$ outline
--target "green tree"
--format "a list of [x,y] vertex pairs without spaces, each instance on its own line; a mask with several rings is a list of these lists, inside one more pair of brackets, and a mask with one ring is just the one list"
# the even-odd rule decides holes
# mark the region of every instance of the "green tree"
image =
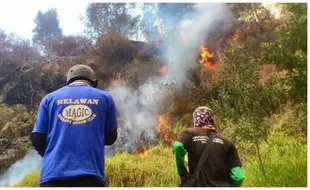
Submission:
[[269,10],[261,3],[233,3],[229,4],[230,8],[234,15],[236,19],[244,21],[251,21],[255,23],[259,28],[261,31],[262,32],[264,31],[263,22],[267,20],[270,20],[273,16]]
[[59,25],[59,21],[58,16],[56,9],[51,9],[44,13],[40,12],[39,10],[36,17],[34,20],[36,26],[33,30],[34,35],[33,38],[33,42],[43,48],[44,52],[45,53],[46,53],[48,57],[50,57],[52,53],[52,44],[54,40],[62,35],[62,30]]
[[283,69],[288,72],[284,82],[288,85],[292,87],[290,92],[293,98],[298,101],[307,102],[307,4],[303,3],[294,3],[290,4],[286,4],[283,8],[288,18],[286,22],[274,30],[277,37],[275,42],[271,43],[265,43],[261,45],[264,51],[264,59],[276,65],[281,69]]

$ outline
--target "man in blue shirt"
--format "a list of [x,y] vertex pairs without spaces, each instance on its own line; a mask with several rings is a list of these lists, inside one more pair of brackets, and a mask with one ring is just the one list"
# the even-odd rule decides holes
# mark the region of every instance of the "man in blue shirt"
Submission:
[[114,101],[112,97],[109,93],[96,88],[98,84],[95,72],[88,65],[76,65],[69,69],[67,77],[67,85],[57,90],[46,95],[41,102],[39,107],[35,124],[30,138],[33,145],[38,152],[43,158],[39,183],[41,187],[99,187],[105,186],[104,167],[104,146],[113,144],[117,138],[117,129],[116,110]]

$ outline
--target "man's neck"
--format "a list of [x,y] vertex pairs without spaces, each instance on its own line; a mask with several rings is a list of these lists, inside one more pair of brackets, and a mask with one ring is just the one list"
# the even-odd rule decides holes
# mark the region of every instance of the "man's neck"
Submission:
[[84,80],[77,80],[73,82],[68,85],[81,85],[92,86],[88,81]]
[[213,130],[213,131],[217,132],[217,131],[214,126],[210,125],[206,125],[202,127],[201,128],[209,130]]

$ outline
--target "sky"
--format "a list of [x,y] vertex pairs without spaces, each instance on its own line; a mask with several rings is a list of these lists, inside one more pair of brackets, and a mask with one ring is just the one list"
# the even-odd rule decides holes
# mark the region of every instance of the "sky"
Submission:
[[[64,35],[68,35],[81,34],[83,31],[83,24],[79,16],[84,14],[88,3],[93,2],[106,2],[108,1],[80,0],[0,0],[0,29],[4,30],[8,34],[12,32],[23,38],[32,39],[33,34],[32,31],[35,27],[34,20],[38,11],[46,12],[48,9],[56,8],[58,13],[61,27]],[[207,2],[206,0],[201,2]]]
[[85,0],[46,0],[0,0],[0,29],[4,30],[7,34],[12,32],[16,34],[21,37],[31,39],[33,35],[32,31],[35,27],[34,20],[38,11],[46,12],[48,10],[52,8],[56,8],[58,13],[60,22],[60,26],[63,30],[64,35],[78,34],[83,32],[83,24],[81,20],[80,22],[79,16],[85,13],[85,10],[89,1]]

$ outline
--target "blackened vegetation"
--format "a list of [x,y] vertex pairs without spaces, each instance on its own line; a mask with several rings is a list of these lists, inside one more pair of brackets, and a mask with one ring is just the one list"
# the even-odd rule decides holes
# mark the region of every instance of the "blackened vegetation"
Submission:
[[65,81],[64,75],[57,73],[50,73],[46,74],[41,72],[41,65],[38,63],[31,63],[29,64],[25,63],[21,63],[16,60],[11,60],[7,62],[3,62],[0,66],[1,73],[0,82],[0,90],[2,102],[9,105],[22,104],[32,109],[42,98],[46,94],[56,89],[62,85]]
[[[22,104],[30,108],[32,108],[39,103],[42,98],[47,94],[65,85],[67,69],[75,64],[84,63],[86,58],[82,55],[72,57],[58,57],[51,59],[19,59],[15,57],[5,58],[0,60],[0,86],[1,102],[10,105]],[[142,61],[148,61],[159,54],[159,49],[154,45],[142,42],[133,41],[129,41],[133,54],[129,57],[127,51],[118,51],[111,55],[112,63],[116,64],[121,62],[126,65],[134,59]],[[102,68],[102,64],[98,63],[91,66],[98,71],[99,68],[99,78],[100,76],[100,68]],[[123,48],[122,47],[115,43],[115,47]]]

